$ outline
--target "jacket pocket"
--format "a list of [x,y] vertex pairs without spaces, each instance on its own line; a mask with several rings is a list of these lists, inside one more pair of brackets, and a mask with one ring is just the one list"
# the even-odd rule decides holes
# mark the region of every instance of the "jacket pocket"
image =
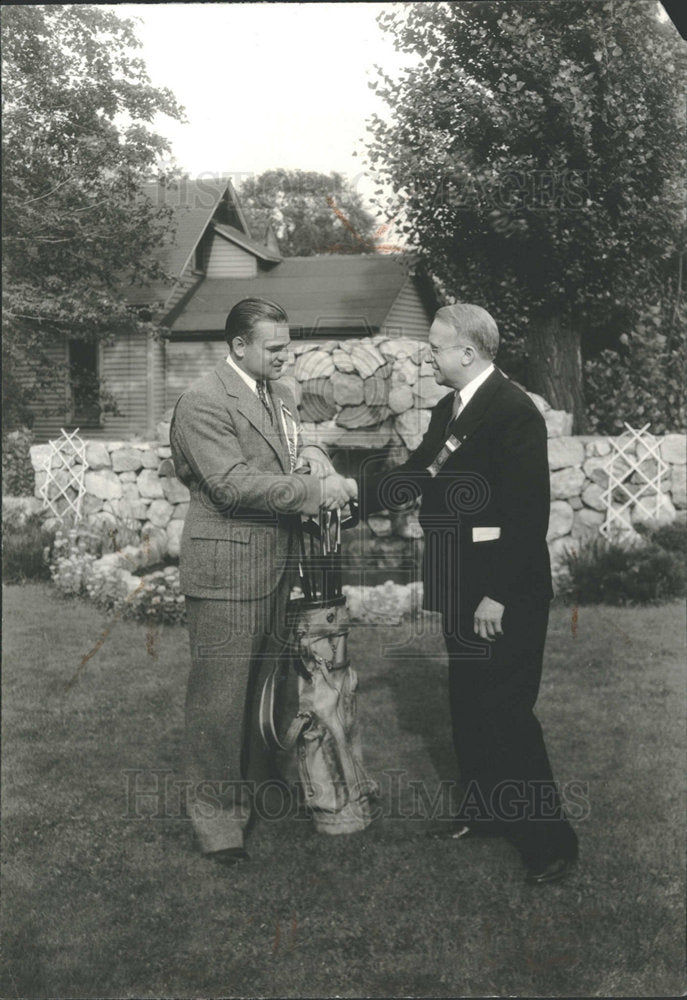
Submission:
[[249,545],[251,538],[251,525],[229,522],[215,521],[192,526],[190,532],[190,543],[188,549],[187,573],[190,580],[198,587],[232,590],[236,587],[237,579],[246,575],[253,560],[252,549]]
[[246,544],[250,542],[252,528],[250,524],[240,523],[228,520],[218,520],[207,523],[202,523],[191,526],[190,535],[191,539],[228,540]]

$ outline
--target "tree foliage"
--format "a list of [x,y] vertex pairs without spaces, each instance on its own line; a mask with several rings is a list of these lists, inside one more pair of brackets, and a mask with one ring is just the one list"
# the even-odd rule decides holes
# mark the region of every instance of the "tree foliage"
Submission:
[[[563,2],[490,2],[413,4],[383,12],[378,21],[392,35],[399,50],[419,55],[419,62],[393,82],[381,72],[374,85],[391,110],[390,121],[374,117],[368,152],[372,165],[395,192],[388,211],[403,211],[405,229],[451,297],[480,302],[497,317],[506,346],[501,359],[524,382],[576,413],[578,429],[582,423],[581,358],[624,349],[620,340],[647,337],[637,326],[652,306],[669,318],[660,333],[669,341],[668,360],[679,350],[679,260],[684,250],[684,90],[687,77],[682,43],[671,24],[659,21],[657,4],[646,0],[569,0]],[[680,421],[675,407],[662,415],[666,423]],[[631,400],[626,401],[627,419],[633,418]]]
[[685,328],[685,315],[678,310],[677,316],[668,315],[669,299],[648,307],[640,314],[629,335],[622,334],[618,349],[605,348],[585,361],[585,387],[589,428],[593,432],[613,435],[623,433],[625,421],[638,428],[649,423],[653,434],[685,429],[684,360],[684,342],[679,332]]
[[5,265],[3,297],[3,382],[6,424],[30,422],[33,404],[66,374],[56,369],[50,345],[67,336],[88,340],[107,338],[119,329],[149,328],[127,309],[121,287],[128,282],[145,283],[162,276],[154,252],[169,224],[168,210],[140,197],[140,184],[155,172],[168,143],[152,130],[151,123],[158,113],[178,119],[183,114],[169,91],[151,86],[143,61],[134,54],[138,44],[133,25],[102,6],[72,4],[61,6],[6,6],[2,12],[3,78],[3,246]]
[[274,169],[244,180],[240,190],[241,203],[248,213],[255,236],[262,238],[269,224],[273,229],[283,256],[309,256],[328,253],[364,253],[374,250],[374,220],[364,207],[361,195],[350,186],[342,175],[334,172],[326,174],[313,171]]

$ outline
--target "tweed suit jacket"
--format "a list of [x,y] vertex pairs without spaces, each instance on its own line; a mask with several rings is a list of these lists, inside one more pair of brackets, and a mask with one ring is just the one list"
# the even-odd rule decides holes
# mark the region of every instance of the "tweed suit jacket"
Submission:
[[180,555],[180,586],[186,596],[222,600],[256,600],[272,592],[279,582],[295,545],[293,529],[301,507],[319,497],[319,484],[314,478],[290,472],[289,439],[294,452],[298,447],[298,416],[295,402],[289,390],[272,380],[270,390],[275,418],[274,426],[262,402],[224,360],[212,371],[192,384],[178,400],[171,423],[170,440],[176,476],[190,489],[190,503],[183,530]]

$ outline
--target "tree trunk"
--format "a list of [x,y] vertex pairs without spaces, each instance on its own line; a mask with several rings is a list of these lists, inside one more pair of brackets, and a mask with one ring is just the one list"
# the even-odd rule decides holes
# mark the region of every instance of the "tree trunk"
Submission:
[[586,419],[584,399],[580,334],[573,324],[565,324],[558,315],[536,317],[531,323],[528,343],[527,388],[545,398],[554,409],[564,410],[573,414],[573,433],[580,434],[586,431]]

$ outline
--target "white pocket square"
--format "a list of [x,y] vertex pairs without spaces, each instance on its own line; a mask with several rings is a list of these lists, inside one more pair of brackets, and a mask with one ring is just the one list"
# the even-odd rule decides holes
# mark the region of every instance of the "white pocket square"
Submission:
[[498,540],[501,534],[501,527],[472,527],[472,539],[473,543],[480,542],[484,542]]

